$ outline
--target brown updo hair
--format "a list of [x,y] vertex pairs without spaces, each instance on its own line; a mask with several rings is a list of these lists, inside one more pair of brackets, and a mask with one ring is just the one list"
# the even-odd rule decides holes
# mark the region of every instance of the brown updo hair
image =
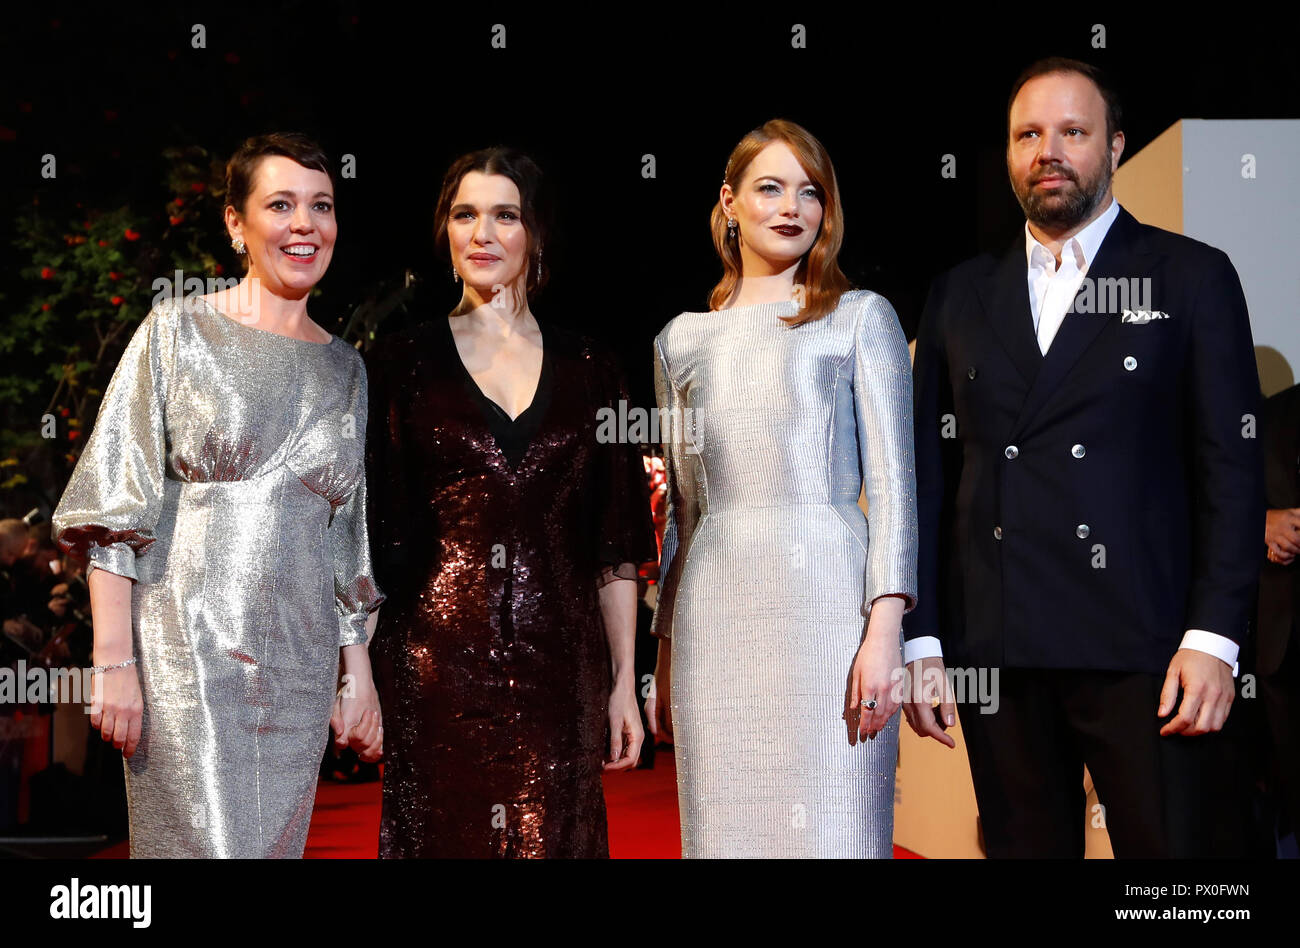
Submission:
[[230,159],[226,168],[226,203],[242,215],[252,190],[255,174],[263,158],[275,155],[288,157],[303,167],[323,172],[329,177],[332,189],[336,189],[336,183],[327,154],[314,140],[299,132],[280,132],[250,137],[245,140]]
[[[465,154],[452,163],[444,178],[434,214],[435,244],[439,251],[450,256],[448,236],[449,214],[462,180],[470,172],[505,176],[515,184],[520,194],[521,212],[527,238],[524,269],[526,275],[524,295],[530,301],[549,281],[549,266],[542,251],[550,237],[552,214],[550,194],[540,167],[527,155],[515,149],[503,146],[495,146]],[[516,284],[512,289],[515,307],[520,309],[525,303]],[[459,305],[453,315],[461,313]]]
[[[738,194],[745,173],[755,157],[770,143],[780,141],[789,147],[814,186],[823,209],[823,215],[818,235],[796,270],[795,283],[805,286],[804,305],[798,316],[782,317],[793,326],[820,318],[831,312],[851,285],[837,263],[843,239],[843,213],[836,177],[829,155],[817,138],[800,126],[785,119],[772,119],[747,134],[729,156],[723,180]],[[738,291],[742,270],[739,239],[729,235],[727,216],[719,199],[711,213],[712,240],[724,266],[724,275],[709,296],[709,308],[716,311],[726,305]]]

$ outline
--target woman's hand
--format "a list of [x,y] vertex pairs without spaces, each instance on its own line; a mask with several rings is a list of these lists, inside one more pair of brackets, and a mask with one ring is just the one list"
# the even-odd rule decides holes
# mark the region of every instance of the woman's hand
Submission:
[[[867,633],[855,657],[846,690],[845,719],[849,726],[849,741],[852,746],[864,738],[873,739],[886,725],[900,706],[903,695],[903,675],[899,637],[904,604],[901,598],[889,596],[876,599],[872,606]],[[863,702],[875,702],[871,708],[864,707]]]
[[[136,664],[103,671],[92,675],[90,724],[100,731],[102,738],[121,750],[127,759],[134,754],[142,733],[143,702]],[[117,665],[133,656],[131,613],[132,579],[95,568],[89,576],[93,636],[92,663],[96,666]]]
[[608,760],[602,768],[608,771],[623,770],[635,767],[638,762],[644,734],[634,688],[634,682],[630,679],[625,682],[616,683],[611,692],[609,708],[610,740],[610,752]]
[[[142,731],[143,703],[136,665],[109,669],[92,675],[92,686],[90,724],[95,729],[99,730],[103,739],[122,751],[124,758],[130,758],[134,753],[140,740]],[[99,661],[95,664],[114,664]]]
[[331,727],[335,734],[335,746],[338,751],[350,747],[357,753],[361,760],[369,763],[379,761],[383,752],[383,732],[381,711],[377,693],[371,677],[357,678],[345,674],[345,680],[338,694],[331,719]]
[[[955,705],[942,657],[930,657],[912,662],[908,666],[908,692],[903,705],[904,715],[915,733],[922,737],[930,737],[950,748],[956,747],[954,739],[944,732],[946,728],[956,726]],[[938,708],[938,720],[934,703],[936,699],[940,702]]]
[[644,705],[646,715],[652,734],[656,741],[672,744],[673,740],[671,709],[671,640],[660,639],[654,679]]

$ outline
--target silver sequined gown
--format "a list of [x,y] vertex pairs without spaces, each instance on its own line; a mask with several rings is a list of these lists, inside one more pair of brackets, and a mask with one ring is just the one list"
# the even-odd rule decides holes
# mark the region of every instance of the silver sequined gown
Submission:
[[[891,855],[898,714],[877,738],[851,747],[843,715],[846,685],[873,598],[904,593],[909,610],[915,604],[916,518],[909,355],[896,314],[884,297],[854,290],[821,319],[793,328],[778,318],[798,313],[793,302],[754,305],[710,313],[685,313],[672,320],[656,338],[656,386],[661,415],[671,429],[666,437],[670,508],[662,555],[662,584],[654,629],[672,639],[671,693],[683,857],[887,857]],[[871,516],[865,518],[856,502],[864,483]]]
[[88,554],[90,566],[132,578],[133,639],[144,703],[142,740],[126,766],[133,857],[298,857],[303,853],[334,696],[340,646],[365,642],[365,618],[384,598],[373,580],[366,532],[364,464],[366,377],[360,354],[337,337],[323,344],[284,337],[230,319],[198,299],[158,303],[137,329],[105,392],[98,419],[52,520],[63,549]]

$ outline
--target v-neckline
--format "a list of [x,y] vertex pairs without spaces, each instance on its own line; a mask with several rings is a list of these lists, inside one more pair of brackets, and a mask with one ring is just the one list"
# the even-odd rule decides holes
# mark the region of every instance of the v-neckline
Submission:
[[450,319],[446,319],[446,326],[453,352],[462,374],[482,398],[498,409],[508,420],[509,424],[514,425],[537,404],[545,378],[549,348],[546,342],[546,334],[541,321],[537,321],[540,335],[543,336],[541,365],[532,398],[527,406],[516,416],[511,418],[505,408],[486,394],[467,368],[456,344],[454,332],[451,328]]
[[[505,410],[485,393],[469,371],[460,355],[449,319],[443,319],[444,330],[451,354],[459,369],[463,387],[478,405],[478,409],[494,448],[507,469],[513,474],[517,474],[531,455],[537,441],[537,436],[546,420],[552,402],[551,393],[543,388],[549,383],[553,386],[553,379],[548,378],[552,368],[551,352],[552,346],[547,340],[547,333],[542,321],[538,320],[539,333],[543,336],[542,363],[532,401],[512,420]],[[528,420],[534,423],[534,431],[519,459],[518,465],[512,465],[496,435],[494,419],[490,413],[494,410],[499,412],[508,427],[516,427],[536,410],[541,414]]]

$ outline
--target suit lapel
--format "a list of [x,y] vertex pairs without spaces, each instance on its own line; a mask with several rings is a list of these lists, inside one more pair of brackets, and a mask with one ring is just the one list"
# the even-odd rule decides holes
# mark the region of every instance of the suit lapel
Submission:
[[[1041,368],[1033,382],[1011,436],[1018,437],[1060,387],[1070,371],[1105,328],[1120,317],[1120,313],[1103,313],[1097,293],[1092,292],[1092,306],[1085,312],[1074,312],[1080,298],[1077,294],[1041,363]],[[1140,276],[1143,266],[1136,258],[1142,251],[1138,221],[1121,208],[1100,246],[1095,258],[1088,266],[1086,278],[1095,288],[1100,280],[1111,278],[1127,280]],[[1021,281],[1027,285],[1027,277],[1022,268]],[[1081,284],[1079,294],[1085,293],[1086,282]],[[1037,340],[1034,336],[1034,348],[1038,351]]]
[[1039,373],[1043,359],[1035,337],[1027,280],[1027,268],[1023,238],[1015,242],[977,290],[984,312],[1000,342],[1027,386],[1032,385]]

